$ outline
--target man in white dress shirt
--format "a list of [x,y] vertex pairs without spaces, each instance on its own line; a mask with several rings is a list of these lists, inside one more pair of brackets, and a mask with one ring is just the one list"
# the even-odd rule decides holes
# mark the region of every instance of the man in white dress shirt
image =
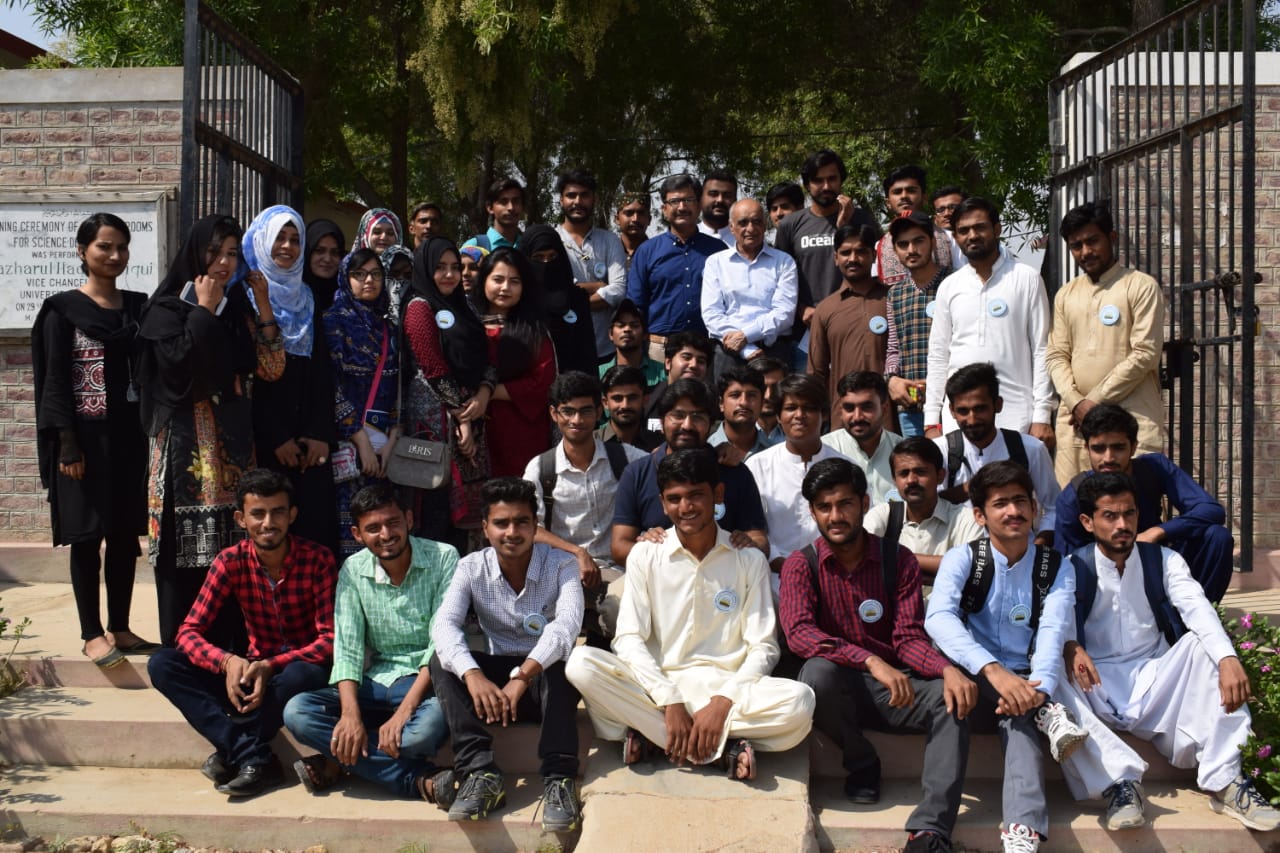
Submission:
[[729,223],[735,242],[727,249],[708,258],[704,267],[701,300],[702,315],[710,337],[718,343],[714,368],[716,378],[728,368],[765,355],[790,359],[789,337],[796,306],[797,274],[795,261],[788,255],[764,243],[766,221],[764,207],[753,199],[742,199],[730,208]]
[[745,781],[755,777],[755,750],[782,751],[801,743],[811,728],[815,697],[810,687],[791,680],[769,677],[780,653],[775,637],[776,619],[764,556],[754,548],[735,549],[714,521],[714,506],[722,500],[716,462],[704,452],[686,449],[664,458],[657,471],[664,508],[675,524],[662,542],[644,541],[634,546],[627,560],[627,579],[614,644],[615,654],[581,645],[572,653],[565,672],[582,694],[598,737],[624,743],[624,761],[630,765],[660,750],[674,763],[708,764],[723,756],[728,775]]
[[1061,767],[1075,798],[1108,798],[1107,828],[1116,830],[1144,824],[1141,780],[1147,764],[1111,730],[1127,731],[1154,744],[1176,767],[1197,767],[1197,786],[1211,794],[1211,806],[1255,830],[1280,828],[1280,813],[1261,796],[1250,779],[1242,775],[1240,748],[1249,738],[1251,716],[1245,704],[1252,694],[1248,677],[1215,611],[1180,554],[1153,543],[1137,542],[1138,518],[1134,482],[1125,474],[1101,472],[1082,480],[1077,493],[1081,522],[1095,539],[1072,554],[1077,579],[1076,616],[1063,651],[1067,678],[1059,682],[1055,696],[1078,717],[1091,736]]
[[890,453],[903,437],[899,434],[886,431],[884,427],[889,398],[888,383],[878,371],[863,370],[850,372],[841,378],[837,385],[838,400],[835,408],[836,428],[821,437],[824,443],[859,465],[866,476],[870,506],[874,508],[883,503],[894,487]]
[[955,428],[944,412],[943,395],[947,378],[962,366],[983,360],[994,363],[1005,391],[1005,405],[997,424],[1002,427],[1029,433],[1052,448],[1054,437],[1052,424],[1056,400],[1045,360],[1050,320],[1049,302],[1042,280],[1035,270],[1014,260],[1009,253],[1001,251],[999,213],[986,199],[970,197],[960,204],[953,217],[955,237],[969,263],[954,272],[939,287],[929,341],[924,417],[925,435],[932,438]]
[[594,219],[597,184],[594,174],[584,169],[575,169],[559,175],[555,185],[563,217],[562,221],[556,228],[566,248],[576,285],[588,292],[599,358],[603,360],[614,354],[614,346],[610,340],[611,320],[614,310],[624,298],[626,289],[627,255],[618,236],[607,229],[595,227]]

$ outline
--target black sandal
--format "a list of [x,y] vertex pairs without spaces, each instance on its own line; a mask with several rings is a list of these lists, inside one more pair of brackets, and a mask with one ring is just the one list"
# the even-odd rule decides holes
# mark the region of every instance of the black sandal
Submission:
[[[728,777],[745,783],[754,779],[756,775],[756,765],[753,745],[746,739],[739,739],[726,747],[722,760]],[[739,757],[747,755],[747,775],[738,775]]]

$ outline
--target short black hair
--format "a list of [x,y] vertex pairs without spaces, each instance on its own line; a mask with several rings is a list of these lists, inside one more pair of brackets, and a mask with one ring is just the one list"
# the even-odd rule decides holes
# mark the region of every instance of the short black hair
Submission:
[[723,371],[716,381],[716,389],[718,396],[722,397],[732,384],[750,385],[763,393],[765,389],[765,382],[762,374],[756,372],[743,365],[736,365]]
[[841,485],[849,485],[858,498],[867,495],[867,482],[865,472],[850,460],[842,457],[833,457],[816,462],[805,475],[802,481],[802,497],[811,505],[821,492]]
[[904,180],[914,180],[919,186],[922,192],[927,191],[925,170],[920,166],[913,164],[907,164],[899,167],[890,172],[884,179],[882,183],[883,192],[887,199],[891,185]]
[[413,207],[410,213],[410,220],[416,218],[419,213],[428,210],[434,210],[443,217],[443,210],[436,204],[432,202],[420,202]]
[[1000,212],[992,202],[982,197],[972,196],[964,199],[952,214],[952,226],[963,216],[975,211],[985,212],[993,225],[1000,224]]
[[825,413],[830,403],[826,383],[813,374],[803,373],[791,373],[783,378],[777,387],[778,401],[783,401],[788,396],[792,396],[817,407]]
[[793,182],[781,182],[771,186],[766,195],[766,209],[773,206],[774,202],[780,199],[785,199],[798,209],[804,206],[803,189],[797,184]]
[[236,492],[236,505],[243,512],[247,496],[252,495],[262,498],[272,497],[283,492],[287,497],[290,508],[295,505],[293,484],[286,474],[267,468],[256,468],[243,473],[240,477]]
[[619,386],[636,385],[643,391],[647,388],[647,381],[641,368],[624,365],[615,365],[606,371],[600,380],[602,394],[606,394],[614,388]]
[[1021,486],[1028,496],[1034,500],[1035,496],[1034,485],[1028,470],[1018,463],[1006,459],[988,463],[982,466],[968,483],[968,491],[972,506],[985,511],[985,505],[991,492],[1000,488],[1011,485]]
[[858,370],[847,373],[841,377],[837,385],[837,393],[842,397],[846,394],[857,391],[874,390],[880,399],[882,404],[887,404],[889,397],[888,383],[878,371]]
[[506,177],[494,181],[487,189],[485,198],[487,204],[492,204],[497,201],[498,197],[503,193],[513,189],[519,190],[521,197],[522,203],[527,202],[526,189],[519,181],[512,177]]
[[633,301],[627,298],[623,298],[613,310],[610,316],[610,321],[611,325],[617,322],[619,317],[625,314],[629,314],[635,317],[641,323],[641,327],[647,330],[647,322],[644,314]]
[[1135,483],[1128,475],[1118,472],[1100,472],[1084,478],[1075,491],[1079,513],[1092,517],[1096,512],[1098,500],[1104,497],[1112,497],[1127,493],[1133,496],[1136,504],[1137,489]]
[[694,405],[703,409],[711,416],[718,411],[718,406],[712,398],[709,386],[700,380],[687,378],[678,380],[667,387],[663,392],[656,407],[656,414],[662,419],[672,410],[680,399],[689,399]]
[[664,346],[664,357],[669,360],[686,347],[695,349],[705,354],[709,362],[714,356],[715,344],[710,338],[695,331],[689,330],[683,330],[667,337]]
[[968,197],[962,188],[956,185],[944,185],[930,192],[929,197],[931,206],[934,205],[939,198],[950,195],[960,195],[962,200]]
[[704,174],[702,180],[702,185],[704,189],[707,182],[714,181],[727,182],[733,184],[736,193],[739,186],[739,181],[735,174],[724,169],[712,169]]
[[866,223],[849,223],[839,228],[835,233],[832,244],[833,251],[838,250],[841,245],[850,240],[857,240],[866,248],[874,252],[881,237],[881,233],[877,227]]
[[524,502],[529,508],[532,515],[537,516],[537,504],[534,484],[518,477],[508,476],[488,480],[481,487],[480,493],[483,519],[488,519],[490,508],[497,503],[519,504]]
[[958,396],[980,389],[985,388],[989,391],[993,402],[999,397],[999,378],[995,366],[990,362],[979,362],[962,367],[947,379],[944,390],[947,398],[953,401]]
[[890,465],[892,469],[897,459],[904,456],[914,456],[918,457],[931,466],[937,469],[945,469],[945,461],[941,451],[933,441],[922,436],[909,436],[898,443],[890,452]]
[[787,363],[778,358],[770,356],[761,356],[747,362],[748,368],[763,375],[771,372],[780,370],[785,373],[789,369]]
[[686,173],[682,173],[665,178],[659,186],[659,199],[665,203],[667,195],[685,189],[691,189],[697,199],[701,199],[701,186],[697,179]]
[[566,403],[570,400],[583,397],[590,397],[598,408],[601,404],[602,393],[599,379],[581,371],[567,371],[556,376],[549,389],[548,396],[549,404],[554,407]]
[[1081,435],[1085,442],[1104,433],[1119,432],[1124,434],[1134,446],[1138,442],[1139,424],[1134,415],[1116,404],[1099,404],[1089,411],[1080,424]]
[[[124,220],[114,214],[107,212],[98,212],[90,216],[80,223],[76,235],[76,243],[78,248],[85,249],[95,240],[100,230],[105,227],[109,227],[119,231],[124,235],[126,246],[131,242],[131,232]],[[82,260],[80,265],[83,274],[88,275],[87,263]]]
[[669,454],[660,461],[657,468],[657,482],[660,494],[672,483],[691,484],[707,483],[714,488],[719,482],[719,471],[715,456],[703,449],[685,449]]
[[598,190],[597,180],[592,172],[583,168],[574,168],[559,174],[552,191],[558,196],[562,194],[567,186],[572,185],[582,186],[594,193]]
[[398,489],[389,482],[379,482],[362,488],[354,495],[349,505],[349,512],[354,524],[358,526],[361,517],[373,511],[387,506],[394,505],[403,511],[406,507],[402,500]]
[[1064,241],[1069,241],[1072,235],[1089,225],[1097,225],[1104,235],[1109,237],[1115,230],[1114,223],[1108,203],[1100,201],[1091,201],[1070,209],[1063,217],[1060,228],[1060,234]]
[[833,150],[824,148],[813,153],[807,157],[801,167],[800,173],[802,180],[806,185],[815,178],[819,170],[831,164],[835,164],[842,183],[847,177],[847,171],[843,159]]
[[913,229],[921,229],[932,241],[934,237],[934,223],[927,215],[920,211],[916,211],[908,215],[895,218],[889,225],[890,241],[895,243],[903,234]]

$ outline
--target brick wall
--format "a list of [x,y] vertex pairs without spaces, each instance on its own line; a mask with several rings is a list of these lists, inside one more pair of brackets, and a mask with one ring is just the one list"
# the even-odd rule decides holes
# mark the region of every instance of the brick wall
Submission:
[[[76,69],[0,71],[0,191],[104,191],[166,189],[176,187],[180,179],[182,69]],[[49,509],[37,470],[31,357],[29,333],[11,330],[0,334],[0,541],[49,542]]]
[[1256,266],[1263,279],[1255,290],[1261,333],[1257,340],[1255,363],[1256,367],[1255,484],[1255,541],[1260,548],[1280,549],[1280,85],[1259,86],[1257,91],[1256,144],[1255,148]]

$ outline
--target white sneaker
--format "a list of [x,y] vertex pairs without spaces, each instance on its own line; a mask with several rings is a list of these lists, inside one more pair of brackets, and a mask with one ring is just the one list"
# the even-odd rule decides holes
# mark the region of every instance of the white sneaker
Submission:
[[1215,812],[1228,814],[1249,828],[1261,831],[1268,831],[1280,828],[1280,812],[1261,795],[1251,781],[1241,776],[1221,791],[1211,795],[1211,806]]
[[1048,737],[1052,757],[1056,762],[1061,762],[1068,758],[1088,737],[1088,732],[1076,723],[1069,711],[1061,703],[1047,702],[1036,711],[1035,720],[1037,728]]
[[1145,824],[1143,793],[1140,783],[1124,779],[1107,788],[1103,793],[1110,798],[1106,816],[1106,828],[1112,831],[1138,827]]
[[1003,853],[1036,853],[1041,841],[1041,837],[1035,831],[1024,825],[1016,824],[1010,824],[1001,834],[1002,847]]

